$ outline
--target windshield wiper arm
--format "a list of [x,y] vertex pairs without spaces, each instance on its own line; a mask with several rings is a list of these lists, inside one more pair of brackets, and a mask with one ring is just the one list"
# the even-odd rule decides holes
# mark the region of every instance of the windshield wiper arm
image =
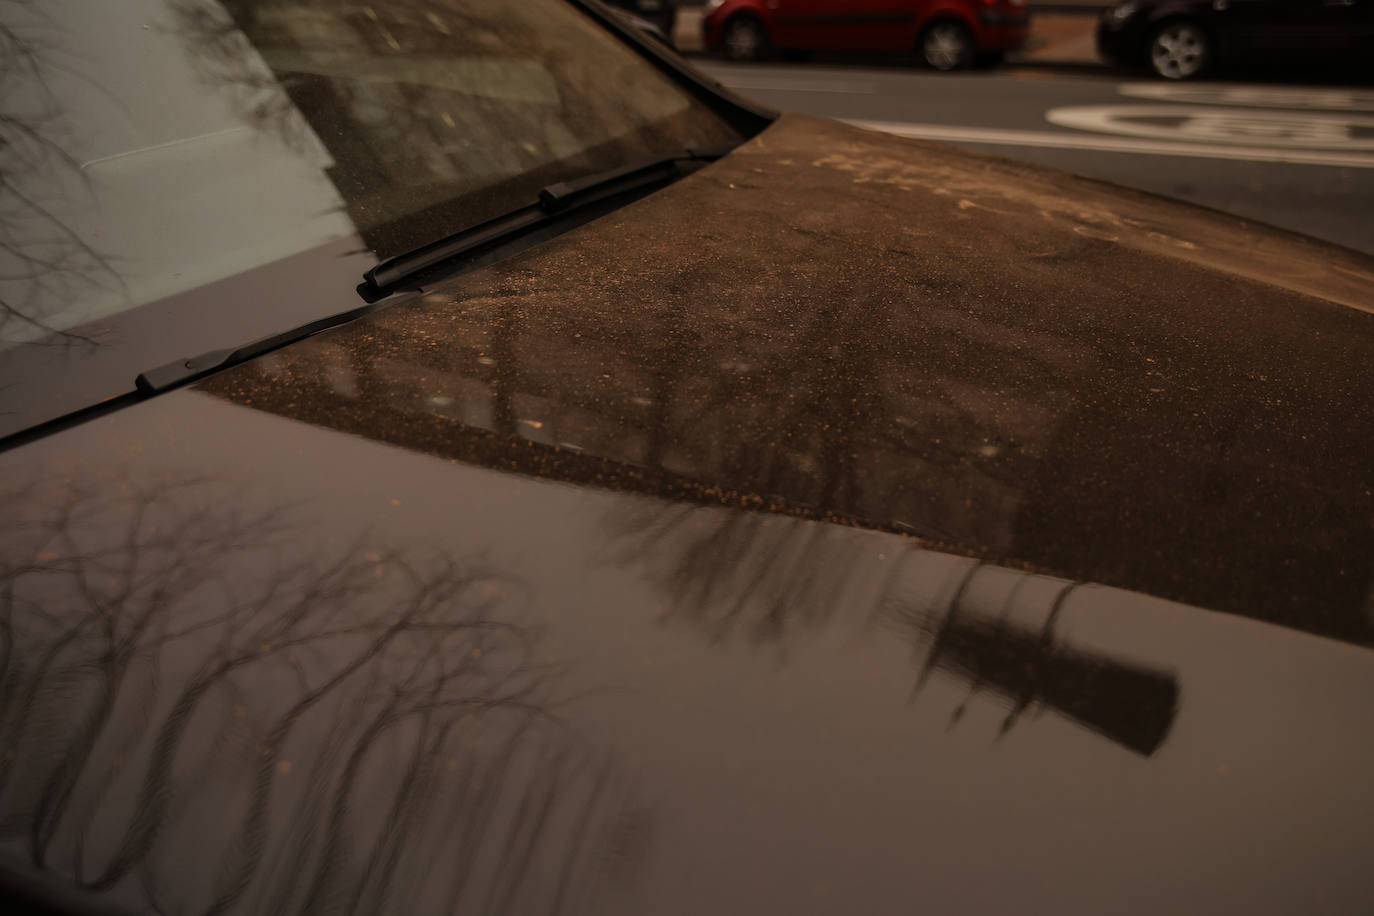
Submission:
[[657,182],[663,178],[677,176],[676,164],[693,161],[710,162],[721,158],[733,150],[734,144],[704,149],[687,149],[623,167],[548,186],[539,192],[540,206],[547,212],[557,212]]
[[708,162],[721,158],[735,147],[731,145],[702,149],[687,149],[620,168],[549,186],[540,191],[537,202],[385,261],[366,272],[358,291],[366,301],[373,302],[445,262],[475,254],[538,229],[551,226],[595,205],[623,195],[668,183],[681,176],[680,164],[693,161]]
[[320,332],[350,322],[379,307],[368,303],[353,309],[321,318],[282,332],[230,349],[209,351],[194,357],[177,361],[140,373],[135,380],[137,391],[144,395],[154,394],[198,378],[220,369],[235,365]]

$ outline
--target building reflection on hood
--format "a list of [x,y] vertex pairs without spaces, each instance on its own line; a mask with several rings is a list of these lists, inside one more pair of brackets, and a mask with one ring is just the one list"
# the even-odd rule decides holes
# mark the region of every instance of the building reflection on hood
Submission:
[[964,560],[945,573],[945,599],[920,607],[903,598],[897,585],[907,558],[924,552],[892,539],[792,519],[675,507],[612,521],[622,533],[623,559],[639,558],[670,600],[672,620],[698,629],[713,642],[736,638],[785,652],[790,644],[855,614],[853,604],[866,604],[876,611],[858,615],[866,627],[880,621],[913,643],[913,657],[920,660],[913,701],[935,672],[967,683],[969,695],[950,715],[955,725],[975,698],[983,695],[1008,708],[999,733],[1006,734],[1025,716],[1049,711],[1139,754],[1150,757],[1165,742],[1178,711],[1180,690],[1175,673],[1073,645],[1055,634],[1059,612],[1079,587],[1061,582],[1038,626],[1026,621],[1036,602],[1020,586],[1033,577],[1003,569],[994,572],[1018,579],[999,608],[971,599],[972,583],[995,568]]

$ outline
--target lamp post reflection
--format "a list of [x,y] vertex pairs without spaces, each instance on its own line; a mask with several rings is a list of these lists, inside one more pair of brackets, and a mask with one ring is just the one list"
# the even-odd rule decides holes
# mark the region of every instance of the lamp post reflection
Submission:
[[[969,682],[969,697],[951,714],[951,725],[962,719],[970,699],[982,690],[1011,705],[998,734],[1006,735],[1025,713],[1046,708],[1141,755],[1150,756],[1165,742],[1177,712],[1180,692],[1176,676],[1171,672],[1132,663],[1100,653],[1080,649],[1055,638],[1054,626],[1060,609],[1077,586],[1065,585],[1056,598],[1047,621],[1038,629],[968,612],[955,601],[937,621],[926,615],[893,615],[910,623],[914,635],[929,642],[925,663],[916,683],[916,693],[937,670]],[[967,574],[971,578],[980,568],[976,566]]]

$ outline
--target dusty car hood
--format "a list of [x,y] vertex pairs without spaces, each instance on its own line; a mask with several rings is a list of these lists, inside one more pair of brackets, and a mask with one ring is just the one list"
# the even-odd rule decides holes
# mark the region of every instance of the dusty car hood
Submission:
[[[1318,259],[1359,269],[1358,255],[996,160],[795,118],[663,192],[515,258],[228,373],[1,454],[0,599],[0,881],[64,903],[187,912],[642,912],[1179,911],[1369,911],[1374,733],[1366,727],[1374,667],[1364,602],[1370,577],[1368,314],[1316,295]],[[1026,202],[1054,190],[1127,225],[1110,243]],[[1222,269],[1248,231],[1271,273],[1309,251],[1307,277],[1259,282]],[[1200,227],[1188,261],[1154,247],[1163,224]],[[884,161],[892,174],[943,174],[936,188],[855,174],[852,163]],[[935,193],[1002,176],[1002,196]],[[1234,612],[1217,614],[1139,593],[1144,590]]]
[[582,482],[850,522],[910,534],[942,549],[1074,579],[1096,581],[1366,643],[1374,641],[1374,374],[1374,315],[1351,306],[1374,304],[1374,263],[1362,255],[1213,213],[1050,171],[804,118],[786,118],[732,155],[656,195],[502,264],[454,279],[414,301],[205,385],[228,399],[450,457]]

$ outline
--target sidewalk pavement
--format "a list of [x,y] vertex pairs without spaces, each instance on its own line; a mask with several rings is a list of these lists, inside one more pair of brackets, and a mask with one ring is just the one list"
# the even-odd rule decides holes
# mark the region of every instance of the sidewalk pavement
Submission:
[[[1097,20],[1096,13],[1101,7],[1099,0],[1090,0],[1082,12],[1061,11],[1068,6],[1058,6],[1054,12],[1033,12],[1029,37],[1025,49],[1009,56],[1009,62],[1042,65],[1084,66],[1101,64],[1095,49],[1094,34]],[[675,45],[682,53],[698,53],[702,51],[701,30],[702,9],[693,7],[680,7],[673,36]]]
[[1026,46],[1022,51],[1008,56],[1011,63],[1031,63],[1043,65],[1098,65],[1102,63],[1096,51],[1095,34],[1098,17],[1091,11],[1086,13],[1052,12],[1032,12],[1030,31]]

